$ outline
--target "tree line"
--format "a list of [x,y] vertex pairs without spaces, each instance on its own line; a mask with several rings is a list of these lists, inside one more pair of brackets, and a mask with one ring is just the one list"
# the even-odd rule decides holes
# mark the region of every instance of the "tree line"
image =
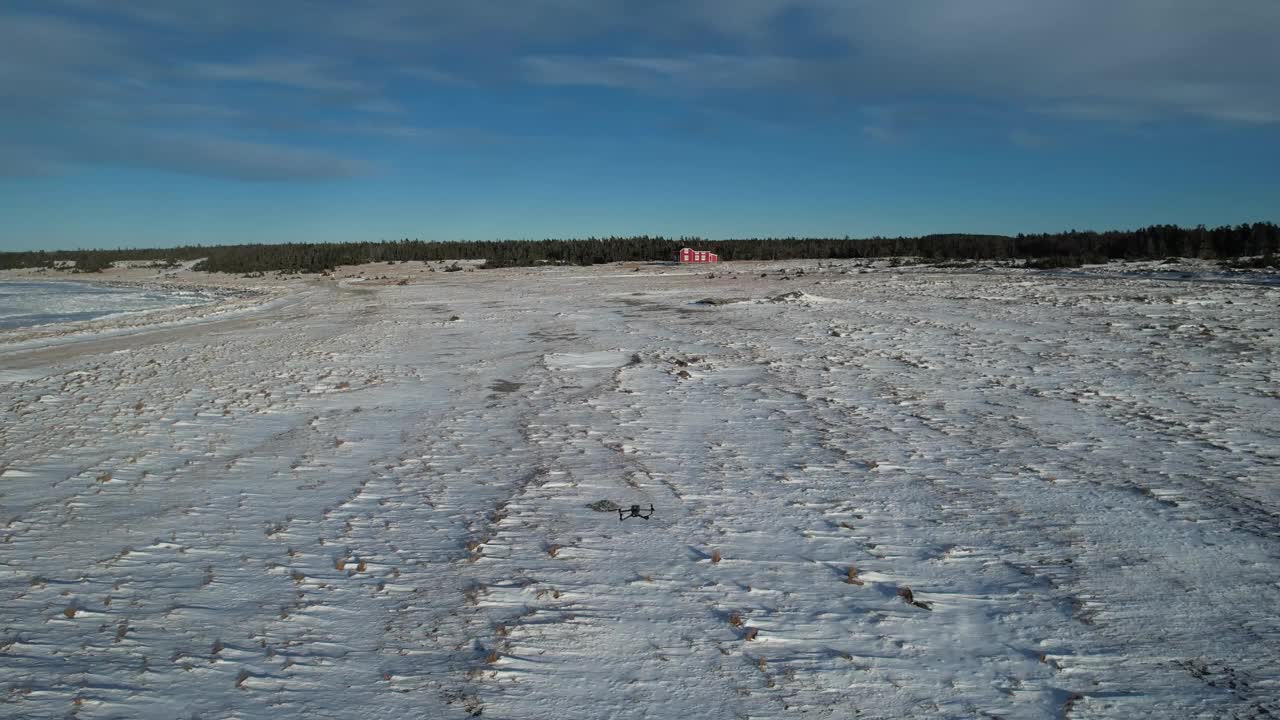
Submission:
[[1025,260],[1040,267],[1069,266],[1112,260],[1162,259],[1171,256],[1225,260],[1261,256],[1261,260],[1245,261],[1255,266],[1275,266],[1280,249],[1280,226],[1267,222],[1212,228],[1159,225],[1128,231],[1071,231],[1062,233],[1002,235],[947,234],[890,238],[762,238],[709,241],[696,237],[645,236],[539,240],[451,241],[439,242],[414,240],[338,243],[305,243],[191,246],[177,248],[6,252],[0,254],[0,269],[65,266],[71,260],[77,272],[95,272],[123,260],[150,260],[160,265],[201,259],[194,269],[212,272],[325,272],[340,266],[376,262],[484,260],[486,268],[563,264],[586,265],[624,261],[670,260],[679,248],[688,246],[717,253],[724,260],[859,259],[886,257],[917,257],[932,261]]

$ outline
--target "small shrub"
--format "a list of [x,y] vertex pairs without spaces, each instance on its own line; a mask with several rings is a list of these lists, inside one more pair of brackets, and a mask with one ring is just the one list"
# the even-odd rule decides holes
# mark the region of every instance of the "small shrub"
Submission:
[[897,594],[905,603],[929,611],[933,610],[931,604],[923,601],[916,600],[913,593],[909,587],[904,586],[898,589]]
[[464,591],[464,596],[469,604],[477,605],[483,588],[480,584],[473,584]]
[[710,560],[713,564],[717,564],[721,561],[722,557],[720,552],[717,548],[711,553]]

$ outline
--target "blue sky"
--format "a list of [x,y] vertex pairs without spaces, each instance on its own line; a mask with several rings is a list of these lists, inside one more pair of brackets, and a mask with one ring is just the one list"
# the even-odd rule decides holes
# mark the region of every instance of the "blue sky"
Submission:
[[1280,7],[1276,0],[892,0],[515,0],[326,2],[322,0],[9,0],[0,14],[0,249],[148,246],[211,243],[571,237],[642,233],[719,238],[776,235],[864,236],[958,232],[1008,233],[1133,227],[1152,223],[1217,224],[1280,219],[1280,80],[1275,53]]

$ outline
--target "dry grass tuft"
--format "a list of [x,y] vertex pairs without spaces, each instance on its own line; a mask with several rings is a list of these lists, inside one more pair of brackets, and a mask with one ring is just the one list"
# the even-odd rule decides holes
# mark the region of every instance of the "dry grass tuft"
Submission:
[[358,572],[365,572],[367,567],[365,560],[360,560],[357,565],[356,570]]
[[335,559],[334,566],[335,570],[341,571],[345,569],[346,563],[345,559],[339,558]]
[[732,627],[741,627],[744,621],[741,615],[737,612],[733,612],[729,615],[728,622]]
[[64,609],[63,614],[67,619],[72,619],[76,616],[77,610],[74,606]]
[[750,641],[755,640],[758,634],[758,629],[753,627],[749,627],[744,630],[743,636],[745,640]]
[[484,586],[478,583],[476,583],[469,586],[464,592],[464,596],[469,604],[474,605],[478,605],[480,597],[484,591]]
[[105,483],[111,481],[113,477],[111,472],[106,472],[96,477],[97,482],[101,483]]
[[213,655],[218,655],[224,648],[224,646],[220,639],[216,639],[211,647],[210,654]]
[[237,679],[235,683],[235,688],[243,690],[244,688],[244,683],[250,678],[250,674],[247,670],[241,669],[237,676]]
[[864,581],[859,578],[857,569],[854,565],[847,566],[845,581],[847,584],[858,585],[863,585]]
[[509,636],[509,630],[505,624],[501,623],[496,626],[495,630],[495,634],[499,637],[505,637]]
[[484,661],[487,664],[494,664],[498,661],[500,657],[498,651],[495,649],[489,652]]
[[141,412],[144,408],[144,403],[140,400],[135,404],[133,409],[137,412]]
[[334,442],[334,447],[341,447],[346,442],[344,439],[335,437]]
[[717,564],[721,561],[722,557],[721,553],[718,549],[714,549],[711,554],[710,560],[713,564]]
[[557,544],[553,544],[547,547],[546,551],[549,556],[553,558],[557,556],[557,554],[562,547],[562,546]]
[[909,587],[904,586],[898,589],[897,594],[905,603],[929,611],[933,610],[931,604],[927,602],[921,601],[915,599],[913,593]]

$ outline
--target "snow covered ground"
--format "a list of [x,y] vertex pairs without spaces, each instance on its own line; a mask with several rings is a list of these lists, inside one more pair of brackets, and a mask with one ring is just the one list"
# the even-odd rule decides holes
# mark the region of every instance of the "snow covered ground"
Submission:
[[[375,278],[403,270],[365,268],[366,283],[290,281],[287,298],[118,334],[97,331],[0,345],[0,716],[30,718],[781,718],[990,718],[1275,717],[1280,702],[1280,289],[1265,285],[1000,271],[970,273],[775,262],[692,269],[654,265],[416,274],[406,286]],[[653,518],[620,520],[612,507],[653,504]]]

